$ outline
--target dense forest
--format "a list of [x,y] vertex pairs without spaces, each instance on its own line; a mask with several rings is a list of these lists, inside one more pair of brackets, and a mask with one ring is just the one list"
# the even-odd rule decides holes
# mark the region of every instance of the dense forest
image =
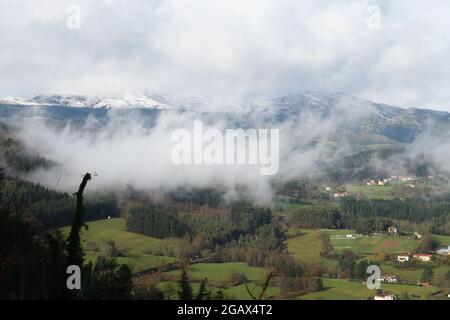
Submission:
[[425,201],[392,199],[394,200],[358,200],[351,198],[341,200],[339,207],[332,208],[322,207],[300,208],[291,214],[289,223],[294,226],[309,228],[353,229],[361,233],[367,234],[382,231],[386,231],[389,226],[394,225],[396,221],[402,221],[417,224],[425,223],[429,225],[430,231],[439,234],[450,235],[450,201],[437,199]]
[[199,235],[203,237],[208,246],[212,248],[216,245],[222,245],[238,238],[242,235],[250,234],[254,234],[258,228],[263,225],[270,224],[272,220],[272,214],[270,209],[264,208],[254,207],[246,203],[239,203],[232,206],[229,210],[229,214],[225,218],[221,218],[213,214],[195,214],[159,204],[147,204],[133,207],[128,212],[126,217],[127,228],[132,231],[159,238],[170,237],[174,237],[187,235],[192,239]]
[[[44,229],[50,229],[65,226],[70,224],[75,207],[74,199],[72,195],[55,191],[38,184],[28,182],[14,178],[4,177],[0,179],[0,208],[15,213],[19,213],[30,219],[34,219],[37,225]],[[86,202],[86,209],[87,213],[85,218],[87,221],[105,218],[109,216],[118,216],[120,212],[116,198],[112,195],[94,193],[87,197]]]
[[[75,244],[70,238],[66,239],[58,232],[43,232],[42,223],[35,221],[40,218],[33,216],[33,211],[25,213],[26,206],[44,200],[47,195],[50,199],[62,200],[65,196],[35,185],[7,179],[2,181],[2,185],[8,186],[1,189],[0,226],[0,299],[130,299],[132,286],[131,278],[132,274],[128,266],[118,264],[114,257],[101,257],[95,262],[84,262],[84,253],[81,247],[78,228]],[[66,270],[69,265],[73,265],[70,248],[74,244],[79,248],[78,253],[79,259],[76,265],[80,267],[82,275],[81,279],[83,290],[70,291],[66,285],[67,274]],[[83,219],[85,214],[84,207],[80,210],[78,203],[75,210],[59,213],[72,222],[71,237],[77,220],[79,228],[84,225]],[[79,219],[75,219],[74,212],[83,212]],[[20,190],[18,198],[14,198],[13,190]]]

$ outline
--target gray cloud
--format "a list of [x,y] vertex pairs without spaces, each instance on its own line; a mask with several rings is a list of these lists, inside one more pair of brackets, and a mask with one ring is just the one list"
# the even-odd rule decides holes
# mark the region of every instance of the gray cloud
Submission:
[[[192,0],[153,0],[147,1],[95,0],[29,0],[23,1],[3,0],[0,4],[0,96],[31,96],[43,93],[107,94],[130,91],[137,92],[147,91],[202,96],[212,95],[220,98],[272,96],[307,90],[340,91],[381,102],[403,106],[418,106],[450,110],[450,89],[448,77],[450,70],[450,42],[448,38],[450,2],[443,0],[427,3],[417,0],[376,1],[250,0],[246,1]],[[371,31],[366,27],[367,9],[372,3],[381,7],[381,29]],[[66,26],[68,5],[78,5],[81,9],[81,30],[68,30]]]

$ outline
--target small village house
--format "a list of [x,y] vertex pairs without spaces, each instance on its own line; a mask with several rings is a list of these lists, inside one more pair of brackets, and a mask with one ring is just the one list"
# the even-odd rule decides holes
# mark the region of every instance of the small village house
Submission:
[[336,193],[332,196],[335,198],[343,198],[347,197],[351,195],[349,192],[344,192],[340,193]]
[[432,255],[430,254],[414,254],[413,257],[414,260],[418,260],[424,262],[430,262],[432,258]]
[[442,248],[437,250],[436,253],[440,255],[450,255],[450,246],[446,247],[448,248]]

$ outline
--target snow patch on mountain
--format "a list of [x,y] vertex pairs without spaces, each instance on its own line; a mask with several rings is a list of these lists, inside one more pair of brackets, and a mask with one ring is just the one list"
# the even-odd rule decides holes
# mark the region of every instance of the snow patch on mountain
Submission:
[[40,95],[30,99],[17,98],[9,97],[4,99],[0,99],[1,104],[19,105],[26,106],[53,106],[74,107],[103,108],[126,109],[140,108],[157,109],[174,109],[174,107],[162,101],[160,101],[152,97],[144,95],[124,94],[123,96],[103,97],[90,97],[79,95]]

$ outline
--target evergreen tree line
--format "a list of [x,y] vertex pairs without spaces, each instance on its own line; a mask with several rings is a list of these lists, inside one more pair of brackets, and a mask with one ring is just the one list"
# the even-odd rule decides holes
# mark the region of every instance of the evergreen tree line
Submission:
[[0,300],[7,299],[19,300],[44,299],[133,299],[132,291],[131,270],[125,265],[118,265],[115,258],[101,257],[94,263],[90,262],[81,264],[81,290],[75,290],[76,294],[68,290],[66,284],[67,277],[66,268],[68,264],[68,242],[58,233],[54,233],[43,235],[36,226],[32,220],[24,218],[23,214],[9,212],[1,208],[0,213]]
[[213,188],[205,188],[191,187],[189,188],[185,187],[181,187],[168,194],[174,200],[178,202],[185,203],[191,203],[202,206],[207,205],[212,208],[218,208],[222,202],[222,196],[224,192]]
[[223,245],[233,240],[239,239],[240,236],[248,234],[254,234],[259,227],[272,223],[272,215],[270,209],[253,207],[247,204],[240,203],[231,208],[230,215],[224,218],[219,217],[212,214],[193,214],[180,211],[174,208],[158,204],[151,204],[141,205],[131,208],[126,216],[126,223],[128,230],[157,238],[176,237],[188,235],[189,238],[193,239],[200,234],[206,243],[206,247],[212,248],[216,245]]
[[[76,194],[76,203],[70,233],[67,240],[62,237],[61,233],[56,231],[45,235],[39,232],[35,220],[28,217],[19,211],[9,211],[7,207],[0,208],[0,299],[97,299],[128,299],[132,297],[132,273],[129,267],[125,265],[118,265],[115,258],[108,258],[104,257],[97,259],[96,263],[91,262],[85,263],[80,234],[83,227],[86,213],[83,203],[83,193],[88,181],[92,178],[88,172],[84,177]],[[70,278],[67,272],[73,272],[74,279]],[[80,272],[77,276],[76,266]],[[68,267],[75,268],[70,271]],[[70,286],[71,280],[74,286]],[[38,192],[43,190],[37,188]]]
[[[45,230],[62,227],[68,225],[72,222],[72,218],[75,208],[74,197],[68,194],[55,191],[38,184],[32,183],[9,177],[4,177],[0,179],[0,209],[10,212],[24,215],[28,219],[34,220],[37,226]],[[110,195],[92,195],[86,201],[86,214],[85,219],[88,221],[105,218],[108,216],[118,216],[120,212],[117,202],[114,196]]]
[[366,200],[344,199],[341,203],[340,207],[332,208],[322,207],[300,208],[293,212],[289,217],[289,224],[296,227],[309,228],[353,229],[360,233],[366,234],[375,232],[384,231],[390,226],[395,224],[394,221],[405,221],[411,223],[426,223],[429,227],[431,232],[446,235],[450,234],[450,201],[443,200],[431,201],[402,200],[398,199],[390,200]]

